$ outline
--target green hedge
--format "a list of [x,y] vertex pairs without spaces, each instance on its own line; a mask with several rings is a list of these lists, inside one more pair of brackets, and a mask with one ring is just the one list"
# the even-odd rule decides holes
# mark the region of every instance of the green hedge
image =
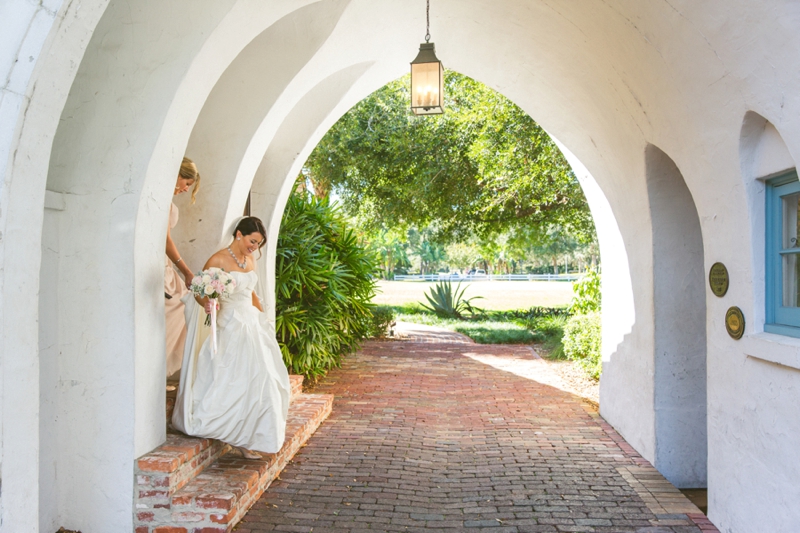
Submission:
[[390,306],[377,306],[372,309],[371,318],[369,321],[368,332],[368,337],[383,338],[391,334],[396,323],[396,317],[395,310]]
[[564,329],[563,345],[565,355],[570,359],[579,362],[591,377],[598,379],[602,370],[601,355],[601,318],[599,312],[592,312],[570,317]]
[[601,277],[598,271],[594,270],[589,270],[580,280],[573,283],[573,290],[574,296],[569,310],[571,314],[576,315],[584,314],[601,310]]

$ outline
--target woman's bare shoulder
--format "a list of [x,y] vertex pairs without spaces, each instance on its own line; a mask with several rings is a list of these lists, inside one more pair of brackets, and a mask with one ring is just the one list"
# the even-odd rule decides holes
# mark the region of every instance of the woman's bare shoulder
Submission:
[[210,268],[220,268],[227,269],[228,265],[227,257],[223,253],[224,250],[220,250],[211,256],[207,261],[203,268],[203,270]]

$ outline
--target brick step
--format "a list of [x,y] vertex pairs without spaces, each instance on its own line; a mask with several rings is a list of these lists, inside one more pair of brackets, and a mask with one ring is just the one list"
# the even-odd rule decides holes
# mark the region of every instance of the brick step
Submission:
[[304,376],[300,375],[289,375],[291,391],[291,398],[293,399],[298,395],[302,394],[302,387],[304,380]]
[[[165,491],[169,497],[199,474],[205,468],[230,450],[230,446],[216,440],[190,437],[172,430],[169,426],[175,404],[178,382],[170,382],[171,388],[167,390],[167,441],[151,452],[137,461],[137,485],[149,487],[149,491],[157,495]],[[289,375],[292,402],[303,391],[303,376]]]
[[168,499],[231,448],[219,440],[191,437],[175,432],[168,434],[165,443],[139,459],[136,465],[135,480],[139,499]]
[[[207,467],[230,450],[230,446],[216,440],[192,437],[169,429],[166,442],[137,461],[136,482],[141,494],[148,494],[154,497],[170,497],[198,475]],[[292,403],[302,392],[303,376],[290,374],[291,395]],[[167,391],[167,426],[170,422],[175,399],[175,391]],[[173,385],[177,388],[177,382]]]
[[[134,519],[136,533],[224,533],[229,532],[257,500],[331,412],[333,401],[333,395],[301,394],[294,397],[290,406],[284,445],[277,454],[263,454],[262,460],[249,460],[233,454],[222,455],[176,490],[172,491],[151,483],[164,481],[137,471],[137,483],[144,480],[150,484],[139,484]],[[145,461],[145,466],[151,467],[161,463]],[[139,461],[156,458],[151,453]],[[171,487],[171,481],[165,485]]]

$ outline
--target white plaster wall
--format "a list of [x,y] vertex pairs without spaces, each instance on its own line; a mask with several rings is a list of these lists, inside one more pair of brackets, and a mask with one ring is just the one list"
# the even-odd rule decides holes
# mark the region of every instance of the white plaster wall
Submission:
[[[36,328],[35,303],[18,315],[6,309],[5,302],[12,302],[21,292],[12,284],[26,281],[35,283],[37,276],[33,269],[28,270],[30,279],[10,271],[8,276],[3,268],[3,290],[0,294],[0,318],[4,326],[0,335],[0,352],[3,356],[0,362],[0,396],[4,400],[0,406],[0,475],[3,481],[3,490],[0,494],[0,523],[21,528],[26,521],[38,521],[39,505],[38,483],[39,425],[39,366],[36,360],[33,332]],[[60,1],[48,6],[25,2],[5,2],[0,5],[0,73],[2,81],[0,88],[0,161],[8,161],[15,133],[19,125],[17,119],[29,103],[26,91],[39,55],[56,17],[55,12]],[[0,165],[0,221],[4,230],[0,235],[0,262],[5,259],[7,236],[11,229],[6,225],[11,187],[21,188],[20,184],[9,181],[5,163]],[[32,264],[38,264],[39,250],[19,251],[14,250],[12,254],[23,253]],[[7,357],[19,346],[22,350],[21,357]],[[10,398],[16,398],[21,408],[11,408]],[[31,218],[34,226],[42,214],[34,214]],[[30,398],[25,403],[18,401],[24,397]]]
[[[775,125],[794,161],[800,149],[798,42],[799,5],[780,1],[650,2],[615,0],[604,3],[443,0],[433,13],[432,34],[445,65],[480,79],[509,96],[564,143],[592,174],[613,212],[627,252],[633,298],[633,324],[605,361],[601,412],[646,457],[655,461],[653,247],[643,154],[647,144],[655,144],[671,156],[683,176],[699,213],[707,265],[719,260],[728,264],[732,283],[725,299],[707,299],[710,518],[727,532],[788,531],[799,521],[796,489],[788,482],[800,474],[795,450],[800,428],[789,410],[797,403],[796,372],[762,360],[794,361],[797,342],[760,333],[758,255],[764,244],[752,214],[759,188],[740,166],[740,129],[745,112],[755,111]],[[38,488],[28,473],[39,464],[37,406],[9,414],[10,401],[39,384],[37,311],[38,271],[25,266],[39,263],[41,235],[21,230],[42,225],[44,180],[56,124],[62,119],[50,166],[50,188],[66,193],[63,231],[77,242],[59,243],[59,338],[63,368],[60,378],[67,431],[58,466],[63,525],[88,530],[130,529],[131,460],[163,439],[163,344],[160,283],[167,209],[178,163],[209,94],[232,61],[265,29],[305,3],[269,1],[111,3],[102,22],[94,29],[106,2],[71,2],[59,15],[24,87],[28,106],[3,103],[0,139],[4,178],[0,193],[3,353],[13,346],[15,359],[3,359],[2,507],[4,532],[36,515]],[[226,218],[239,208],[237,196],[265,152],[262,198],[275,203],[270,218],[279,220],[283,181],[346,105],[405,71],[424,30],[422,3],[349,1],[331,34],[286,86],[265,116],[255,116],[245,130],[280,132],[269,145],[240,139],[223,155],[237,175],[222,191]],[[352,90],[335,82],[338,94],[311,110],[297,105],[333,75],[369,62],[369,70],[352,78]],[[727,338],[721,318],[729,305],[740,305],[748,318],[747,338],[738,343]],[[19,1],[12,9],[24,24],[36,17]],[[70,301],[86,309],[79,318],[71,312]],[[97,279],[74,279],[85,271]],[[85,58],[86,36],[93,38]]]
[[[704,227],[707,266],[719,259],[732,268],[731,290],[725,298],[709,297],[709,400],[711,445],[709,456],[715,463],[712,493],[741,492],[738,498],[720,498],[711,514],[736,510],[737,515],[745,514],[753,517],[745,522],[722,524],[737,531],[776,530],[785,531],[797,515],[781,509],[775,524],[756,523],[758,513],[749,499],[744,497],[746,483],[737,481],[723,489],[721,484],[739,477],[723,475],[738,471],[741,460],[750,453],[742,442],[756,435],[740,436],[755,420],[742,406],[741,399],[758,399],[759,391],[743,384],[746,354],[752,351],[765,356],[780,349],[796,350],[796,342],[785,337],[773,344],[756,335],[762,325],[756,317],[764,315],[757,294],[763,293],[763,275],[757,276],[763,260],[763,231],[753,230],[750,243],[746,245],[748,229],[756,228],[760,221],[755,217],[747,219],[747,210],[738,205],[744,198],[743,190],[751,197],[752,178],[738,168],[740,160],[738,129],[747,111],[754,109],[779,127],[790,152],[797,152],[797,97],[787,88],[796,82],[796,72],[789,65],[797,59],[779,41],[790,37],[784,29],[798,22],[798,4],[761,3],[758,14],[743,3],[734,4],[728,16],[705,14],[705,34],[726,67],[724,81],[741,94],[742,102],[731,93],[721,94],[714,121],[700,138],[703,143],[692,150],[699,155],[690,162],[692,179],[682,161],[678,163],[698,205]],[[773,420],[771,429],[752,439],[753,444],[774,439],[784,451],[774,455],[763,464],[768,465],[756,478],[751,478],[749,487],[770,485],[762,482],[781,467],[795,473],[790,447],[783,433],[796,431],[786,420]],[[742,305],[748,324],[746,339],[737,343],[726,336],[722,318],[729,305]],[[780,390],[790,391],[794,377],[788,371],[773,384]],[[785,505],[794,494],[781,495],[771,492],[776,507]],[[699,119],[707,119],[710,111],[701,107],[702,101],[695,106]],[[726,27],[729,20],[741,21],[742,31],[735,32]],[[739,175],[724,187],[724,176]],[[719,458],[723,450],[732,454],[722,463]],[[751,254],[762,258],[750,263]],[[763,205],[763,196],[754,203]],[[753,367],[752,372],[765,372]]]
[[601,281],[603,297],[603,336],[602,357],[605,362],[630,332],[635,320],[634,303],[626,249],[613,212],[605,196],[590,172],[571,151],[559,141],[554,139],[570,165],[578,180],[589,205],[595,225],[602,257],[601,262],[603,269]]
[[[768,507],[776,514],[769,524],[771,530],[784,532],[797,531],[798,520],[795,503],[800,497],[800,487],[791,480],[800,475],[797,447],[793,445],[800,427],[796,409],[800,379],[800,340],[763,332],[765,272],[763,238],[764,233],[765,189],[762,179],[796,167],[797,150],[792,154],[778,129],[759,113],[747,111],[742,118],[739,153],[743,185],[748,193],[748,208],[751,215],[750,232],[755,243],[750,274],[754,288],[751,316],[746,313],[747,333],[739,343],[727,339],[721,318],[730,302],[709,295],[710,302],[718,302],[716,317],[709,316],[709,328],[717,330],[719,337],[714,350],[724,355],[709,364],[709,386],[722,401],[709,405],[709,434],[725,437],[709,441],[709,504],[726,509],[730,515],[722,517],[729,531],[757,531],[763,526],[758,519],[759,510]],[[741,493],[746,486],[752,489],[745,498]]]
[[679,170],[669,156],[655,146],[649,145],[645,153],[650,210],[653,218],[654,288],[655,331],[654,342],[654,401],[656,445],[654,466],[671,482],[679,488],[705,488],[707,483],[706,350],[705,316],[705,283],[702,234],[695,205]]
[[[11,0],[0,4],[0,62],[3,82],[0,92],[0,246],[0,307],[2,374],[0,405],[2,412],[2,437],[0,441],[3,491],[0,497],[0,531],[28,531],[37,529],[39,511],[50,517],[56,502],[41,499],[39,463],[39,376],[37,315],[38,307],[39,269],[31,266],[39,264],[41,255],[40,241],[43,212],[44,187],[52,139],[62,107],[89,36],[105,5],[105,1],[68,2]],[[47,471],[43,471],[42,483],[52,481]]]
[[[590,208],[595,226],[601,254],[602,274],[601,282],[602,298],[602,325],[603,337],[601,353],[605,370],[601,382],[604,402],[601,406],[605,413],[606,404],[613,402],[615,398],[614,392],[626,384],[618,382],[620,378],[624,379],[626,374],[615,374],[610,368],[610,361],[613,354],[618,360],[621,351],[630,346],[630,338],[636,319],[633,291],[631,283],[631,275],[625,243],[612,209],[602,190],[586,167],[565,145],[556,140],[557,145],[565,156],[579,181]],[[644,390],[644,401],[653,401],[654,391],[649,387]],[[644,426],[641,420],[637,420],[636,424]],[[613,405],[609,410],[613,411]]]
[[60,415],[59,408],[59,359],[58,307],[58,262],[60,238],[60,221],[65,203],[63,198],[58,193],[48,193],[46,197],[42,237],[42,258],[40,271],[39,318],[40,399],[39,426],[40,441],[39,456],[39,532],[56,531],[60,528],[58,506],[59,496],[57,483],[59,438],[57,421]]
[[[798,530],[797,502],[800,495],[797,479],[800,454],[796,445],[798,430],[797,403],[800,399],[800,370],[771,362],[758,356],[770,357],[777,352],[786,351],[786,344],[792,345],[790,350],[796,358],[800,350],[800,343],[780,339],[744,338],[741,347],[731,348],[725,354],[727,360],[709,366],[709,394],[715,393],[724,402],[724,406],[709,404],[709,434],[725,437],[709,440],[709,506],[717,509],[711,516],[725,533],[756,531],[790,533]],[[722,386],[719,380],[727,380],[732,391]],[[733,417],[728,410],[737,412]]]
[[774,126],[763,118],[756,145],[750,149],[750,147],[742,147],[743,152],[747,151],[752,158],[745,163],[744,176],[756,176],[759,179],[763,179],[795,167],[795,163],[780,134]]
[[[655,463],[657,458],[656,415],[654,407],[656,393],[654,360],[647,356],[655,353],[648,343],[650,339],[642,335],[641,328],[634,332],[637,316],[626,242],[618,226],[614,212],[600,186],[582,162],[565,146],[557,141],[558,145],[570,164],[580,183],[589,205],[595,225],[601,254],[602,272],[602,329],[603,333],[602,350],[603,372],[601,378],[601,414],[645,457]],[[636,388],[630,386],[632,376],[636,377]],[[645,305],[641,298],[638,305]],[[640,322],[642,313],[638,312]]]

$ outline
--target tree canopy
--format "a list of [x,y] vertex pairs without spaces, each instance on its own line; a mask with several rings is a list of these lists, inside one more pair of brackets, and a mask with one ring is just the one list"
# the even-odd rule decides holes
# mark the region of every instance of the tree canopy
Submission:
[[409,110],[409,80],[407,76],[386,85],[357,104],[332,127],[309,157],[304,172],[318,195],[325,196],[334,189],[348,214],[358,218],[360,225],[378,230],[390,228],[429,228],[435,235],[433,240],[442,244],[473,236],[486,240],[503,233],[526,237],[529,242],[545,242],[556,227],[581,243],[594,241],[594,228],[584,195],[568,163],[547,133],[521,109],[499,93],[464,75],[448,71],[445,78],[445,115],[416,117]]

